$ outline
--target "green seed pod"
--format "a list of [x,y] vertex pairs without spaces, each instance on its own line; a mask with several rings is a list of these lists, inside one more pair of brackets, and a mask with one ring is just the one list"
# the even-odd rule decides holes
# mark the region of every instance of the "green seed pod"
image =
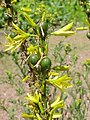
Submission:
[[50,70],[51,65],[51,61],[50,58],[46,57],[42,59],[40,63],[41,69],[42,72],[46,72],[46,71]]
[[36,54],[32,54],[29,58],[28,60],[29,64],[36,65],[38,61],[40,58],[40,56]]
[[86,35],[89,40],[90,38],[90,33],[89,31]]

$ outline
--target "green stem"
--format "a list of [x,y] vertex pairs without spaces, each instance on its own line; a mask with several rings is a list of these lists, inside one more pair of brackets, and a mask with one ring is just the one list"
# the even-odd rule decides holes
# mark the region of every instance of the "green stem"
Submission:
[[42,89],[43,95],[43,97],[44,107],[45,112],[47,108],[47,95],[46,90],[47,92],[46,85],[46,75],[44,73],[42,76],[42,81],[43,91]]
[[46,90],[46,80],[44,83],[44,105],[45,111],[47,108],[47,103]]
[[[63,108],[61,108],[61,112],[62,118],[61,119],[63,120],[64,119],[63,114]],[[61,98],[60,98],[62,101],[63,97],[63,92],[61,92]]]

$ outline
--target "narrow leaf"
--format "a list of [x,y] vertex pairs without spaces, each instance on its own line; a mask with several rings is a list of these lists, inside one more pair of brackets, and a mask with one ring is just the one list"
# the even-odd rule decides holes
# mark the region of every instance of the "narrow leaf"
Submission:
[[82,30],[88,30],[88,27],[77,27],[76,29],[77,31]]
[[25,114],[23,112],[22,117],[25,118],[32,118],[32,119],[37,117],[35,115],[31,115]]
[[18,32],[20,34],[24,34],[26,33],[22,30],[16,25],[12,22],[12,26],[13,26],[15,30],[16,28],[16,32]]
[[60,33],[67,31],[71,29],[73,25],[73,22],[70,23],[62,28],[50,34],[58,35]]
[[48,74],[48,76],[58,76],[59,74],[59,73],[52,71],[51,70]]
[[20,9],[24,12],[31,12],[31,10],[32,9],[23,7]]
[[36,23],[32,20],[34,19],[30,18],[30,16],[26,13],[24,13],[24,16],[31,26],[34,27],[36,26]]
[[42,120],[42,119],[38,113],[36,113],[37,120]]
[[52,35],[59,36],[67,36],[65,37],[70,36],[76,33],[75,31],[58,31],[60,32],[55,32],[51,33]]
[[22,81],[22,82],[26,82],[29,77],[28,74]]
[[66,31],[71,29],[74,23],[72,22],[68,24],[59,30],[63,31]]
[[26,100],[27,99],[35,103],[38,103],[38,100],[33,96],[28,93],[27,94]]
[[5,52],[10,50],[15,46],[12,45],[6,49],[5,48]]
[[69,66],[57,66],[53,67],[54,70],[65,71],[69,70]]
[[61,116],[61,114],[59,113],[54,113],[52,118],[55,119],[56,118],[60,118]]
[[43,115],[44,111],[44,110],[41,102],[39,102],[38,105],[40,110]]
[[56,100],[51,104],[51,107],[53,107],[59,102],[60,98],[60,96],[58,96]]

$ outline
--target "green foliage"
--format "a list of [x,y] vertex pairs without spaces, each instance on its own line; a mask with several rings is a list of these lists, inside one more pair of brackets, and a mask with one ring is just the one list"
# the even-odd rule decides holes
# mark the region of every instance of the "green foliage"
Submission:
[[[55,66],[52,67],[51,61],[49,57],[48,56],[48,45],[46,39],[49,34],[47,31],[49,29],[48,26],[51,23],[47,22],[48,18],[47,19],[46,15],[44,11],[40,20],[41,22],[37,24],[36,23],[27,13],[23,13],[23,14],[25,18],[28,22],[32,29],[32,31],[31,33],[25,32],[20,28],[12,22],[12,27],[14,31],[15,35],[14,37],[7,35],[7,39],[8,41],[6,44],[7,47],[5,51],[11,51],[12,55],[13,53],[13,58],[15,62],[19,67],[22,73],[23,73],[24,70],[25,72],[23,75],[25,76],[22,81],[28,83],[30,88],[31,88],[31,93],[27,93],[26,97],[27,101],[26,105],[27,104],[31,111],[28,113],[22,114],[22,117],[27,118],[35,119],[40,120],[44,119],[51,120],[55,118],[59,118],[63,115],[58,111],[58,109],[62,109],[64,107],[64,103],[62,99],[60,96],[52,99],[52,94],[51,96],[48,100],[48,98],[50,90],[48,89],[51,83],[51,85],[54,88],[58,88],[62,91],[60,92],[65,92],[67,88],[71,87],[72,86],[70,82],[71,81],[71,77],[68,76],[68,72],[65,76],[63,71],[67,71],[67,67],[63,66],[59,66],[57,67],[61,67],[62,74],[58,72],[56,73]],[[60,32],[63,31],[64,31],[65,34],[62,35],[64,36],[68,35],[67,36],[71,35],[71,33],[67,33],[68,30],[72,28],[73,23],[71,23],[67,25],[59,30]],[[22,95],[23,89],[20,87],[15,90],[17,91],[19,95]],[[70,49],[69,45],[67,45],[65,49],[67,55],[70,50]],[[12,80],[12,75],[10,74],[8,74],[9,79]],[[20,60],[23,67],[21,69],[19,61],[18,63],[18,60]],[[53,72],[53,74],[49,74],[49,72]],[[19,55],[23,58],[19,58],[18,56]],[[34,43],[33,44],[32,39],[34,39]]]
[[[67,1],[69,0],[61,1],[63,0],[57,1],[59,0],[53,1],[55,0],[43,1],[44,0],[40,1],[33,0],[29,1],[29,0],[24,1],[26,0],[19,1],[15,0],[17,1],[12,1],[11,4],[12,8],[10,7],[7,8],[6,6],[7,4],[3,1],[1,5],[5,8],[1,8],[1,12],[0,13],[2,13],[0,17],[2,21],[1,24],[4,25],[5,25],[5,21],[7,21],[8,25],[11,26],[11,21],[12,21],[18,24],[20,27],[21,28],[26,31],[30,27],[27,25],[29,25],[22,14],[22,12],[28,13],[31,18],[33,18],[36,23],[41,22],[39,21],[42,16],[43,13],[45,13],[45,19],[48,19],[49,24],[49,28],[51,25],[52,27],[55,26],[55,27],[61,24],[61,27],[73,20],[74,22],[75,20],[75,24],[76,23],[80,22],[79,23],[84,25],[85,23],[86,16],[84,12],[83,13],[83,8],[80,6],[78,1],[76,0],[71,0]],[[13,12],[12,10],[13,8]],[[62,25],[61,23],[62,21]]]
[[2,28],[5,23],[5,18],[3,17],[4,15],[5,9],[4,8],[0,8],[0,28]]

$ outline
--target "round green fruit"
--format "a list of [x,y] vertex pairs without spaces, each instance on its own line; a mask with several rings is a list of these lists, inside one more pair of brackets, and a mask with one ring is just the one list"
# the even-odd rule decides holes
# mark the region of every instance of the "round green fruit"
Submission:
[[29,64],[36,65],[38,61],[40,58],[40,56],[36,54],[33,54],[29,57],[28,62],[29,60]]
[[42,59],[40,63],[41,67],[41,71],[44,72],[49,70],[51,66],[51,60],[47,57],[46,57]]
[[90,32],[87,33],[87,38],[90,39]]

